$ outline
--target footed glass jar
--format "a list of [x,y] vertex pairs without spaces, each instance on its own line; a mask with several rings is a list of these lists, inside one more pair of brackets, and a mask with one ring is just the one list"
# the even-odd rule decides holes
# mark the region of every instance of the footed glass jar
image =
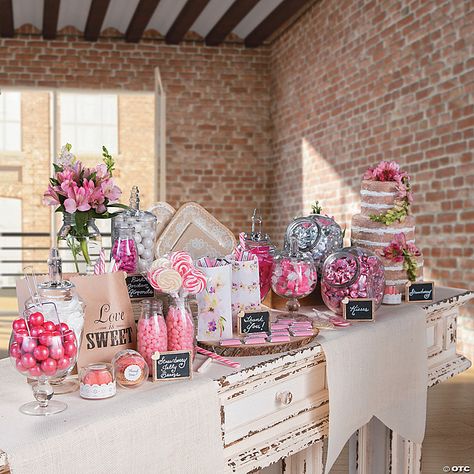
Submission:
[[285,248],[289,249],[291,236],[296,237],[298,244],[298,248],[301,252],[310,253],[317,268],[319,274],[321,274],[323,263],[327,256],[343,247],[343,237],[341,227],[331,218],[327,216],[318,214],[312,214],[306,217],[300,217],[295,219],[288,225],[285,236]]
[[111,255],[117,264],[119,269],[130,274],[137,272],[138,256],[137,247],[133,235],[133,228],[127,224],[123,224],[116,229],[117,235],[111,251]]
[[271,242],[269,236],[262,232],[262,218],[259,214],[258,209],[255,209],[251,218],[252,222],[250,233],[240,233],[240,243],[238,251],[243,252],[248,252],[252,255],[256,255],[258,260],[259,270],[260,300],[263,301],[270,289],[272,270],[275,248]]
[[168,350],[168,343],[167,328],[162,309],[162,302],[158,300],[143,300],[141,303],[141,312],[137,328],[137,345],[138,351],[142,356],[150,368],[152,367],[152,355],[156,352],[163,352]]
[[166,319],[166,323],[168,335],[168,351],[185,350],[190,350],[194,356],[195,340],[195,328],[192,314],[187,297],[181,296],[171,296],[170,302]]
[[351,299],[366,298],[374,299],[375,309],[379,308],[383,300],[385,285],[384,267],[380,258],[368,251],[357,247],[348,247],[329,256],[324,263],[322,271],[321,293],[324,302],[329,309],[338,314],[343,314],[342,301],[345,298]]
[[290,250],[279,253],[274,259],[271,283],[273,291],[278,295],[289,299],[286,304],[288,312],[295,312],[299,310],[300,306],[298,299],[302,298],[310,294],[315,288],[317,284],[317,271],[313,261],[309,254],[304,254],[298,250],[298,242],[294,236],[290,242]]

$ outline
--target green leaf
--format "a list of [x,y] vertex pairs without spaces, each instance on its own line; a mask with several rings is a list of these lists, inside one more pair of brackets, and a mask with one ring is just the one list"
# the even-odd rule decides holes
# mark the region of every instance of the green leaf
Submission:
[[63,170],[63,169],[62,165],[59,165],[55,163],[53,163],[53,168],[55,173],[62,172]]

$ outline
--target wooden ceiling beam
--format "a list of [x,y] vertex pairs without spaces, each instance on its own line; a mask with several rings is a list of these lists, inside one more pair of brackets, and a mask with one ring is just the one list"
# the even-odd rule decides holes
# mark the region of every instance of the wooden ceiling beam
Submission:
[[160,1],[161,0],[140,0],[128,27],[125,36],[127,42],[138,42],[141,38],[148,24]]
[[188,0],[169,29],[166,35],[166,43],[171,44],[179,44],[185,35],[207,5],[210,0]]
[[0,37],[14,37],[14,30],[13,9],[12,0],[0,0]]
[[43,7],[43,39],[55,39],[57,34],[57,28],[59,13],[60,4],[60,0],[44,0]]
[[256,5],[261,0],[236,0],[206,36],[205,39],[206,44],[210,46],[216,46],[223,42],[226,37]]
[[274,32],[286,21],[290,18],[307,3],[313,0],[284,0],[245,38],[245,45],[248,47],[255,47],[259,46]]
[[88,15],[88,16],[84,33],[84,38],[88,41],[97,41],[101,31],[102,25],[110,3],[110,0],[92,0]]

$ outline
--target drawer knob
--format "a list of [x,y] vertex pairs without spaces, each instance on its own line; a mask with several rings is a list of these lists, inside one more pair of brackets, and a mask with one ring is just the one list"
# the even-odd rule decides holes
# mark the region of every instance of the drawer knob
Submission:
[[276,400],[280,402],[280,403],[284,405],[288,405],[292,402],[293,398],[293,394],[289,391],[285,391],[281,392],[278,392],[276,395]]

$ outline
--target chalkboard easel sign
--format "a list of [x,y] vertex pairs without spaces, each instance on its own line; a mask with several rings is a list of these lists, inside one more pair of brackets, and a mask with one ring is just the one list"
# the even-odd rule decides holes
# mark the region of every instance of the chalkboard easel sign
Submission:
[[406,302],[432,302],[434,299],[434,281],[424,281],[422,282],[407,282],[406,287],[405,298]]
[[351,299],[343,300],[343,316],[346,320],[351,321],[374,321],[375,317],[375,308],[373,299],[368,299],[362,298],[360,299]]
[[260,332],[270,332],[270,315],[269,311],[244,311],[238,314],[238,330],[240,334],[248,334]]
[[191,351],[167,351],[165,352],[155,352],[152,357],[152,372],[153,382],[179,380],[192,378],[192,355]]
[[131,275],[126,277],[126,282],[129,296],[131,300],[145,298],[149,298],[154,296],[154,289],[143,275]]

